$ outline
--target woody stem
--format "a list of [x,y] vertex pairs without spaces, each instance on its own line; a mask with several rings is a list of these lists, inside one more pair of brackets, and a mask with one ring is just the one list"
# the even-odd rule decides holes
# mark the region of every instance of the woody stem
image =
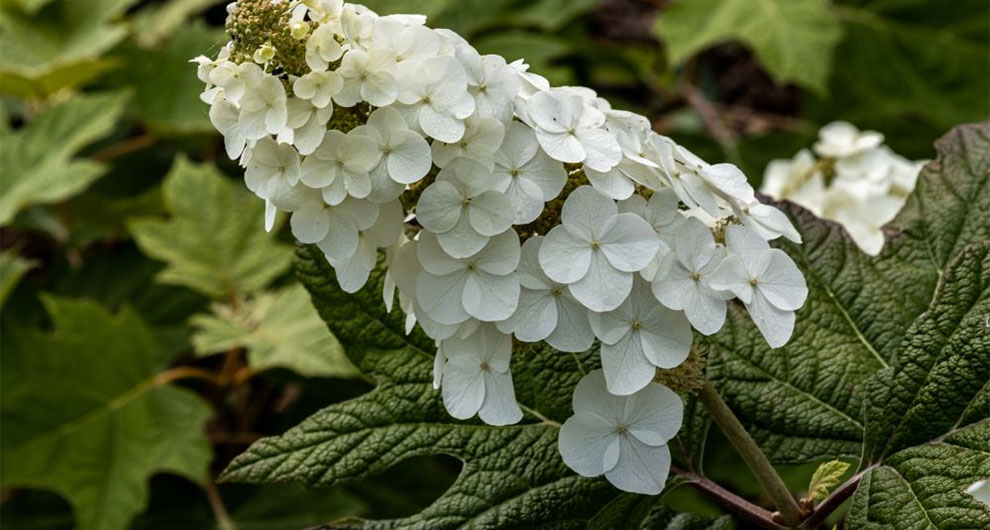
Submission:
[[784,521],[791,527],[797,526],[801,520],[801,510],[793,496],[767,458],[716,390],[706,381],[698,393],[699,398],[715,422],[723,432],[746,464],[777,509]]

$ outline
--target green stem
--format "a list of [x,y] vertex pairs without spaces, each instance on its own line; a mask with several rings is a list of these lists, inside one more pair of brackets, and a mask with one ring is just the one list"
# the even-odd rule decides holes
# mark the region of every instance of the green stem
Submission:
[[801,511],[795,499],[766,457],[715,389],[707,380],[698,393],[699,398],[706,408],[714,421],[721,429],[769,497],[786,523],[793,528],[801,522]]

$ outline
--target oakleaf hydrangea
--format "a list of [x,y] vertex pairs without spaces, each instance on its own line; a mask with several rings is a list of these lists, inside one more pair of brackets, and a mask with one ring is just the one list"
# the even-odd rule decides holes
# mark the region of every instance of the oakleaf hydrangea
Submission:
[[[480,53],[452,31],[430,29],[419,15],[380,16],[366,7],[337,0],[241,0],[228,5],[227,29],[231,39],[214,58],[194,58],[214,126],[224,137],[227,154],[245,168],[245,186],[267,204],[265,228],[273,229],[278,211],[288,212],[293,236],[322,250],[345,292],[359,291],[381,259],[386,267],[383,305],[405,311],[407,332],[417,325],[437,343],[434,382],[450,415],[501,426],[522,421],[524,408],[517,404],[510,366],[517,344],[542,341],[563,353],[597,348],[603,368],[585,375],[574,392],[574,415],[560,428],[560,450],[565,463],[583,476],[603,475],[621,490],[655,494],[662,489],[671,464],[667,444],[680,428],[683,405],[677,394],[655,381],[659,370],[674,369],[688,358],[696,331],[709,336],[722,328],[731,299],[744,305],[773,348],[786,343],[807,293],[803,276],[787,255],[767,244],[780,236],[800,243],[800,236],[782,212],[759,201],[742,171],[730,164],[710,164],[652,129],[647,118],[615,108],[587,87],[554,87],[523,62]],[[838,130],[824,137],[820,150],[836,157],[865,156],[877,139]]]

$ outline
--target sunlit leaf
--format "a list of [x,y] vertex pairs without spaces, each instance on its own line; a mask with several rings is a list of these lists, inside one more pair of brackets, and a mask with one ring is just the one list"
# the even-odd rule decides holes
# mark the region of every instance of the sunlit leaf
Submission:
[[288,268],[292,258],[290,246],[276,242],[271,234],[265,232],[263,226],[264,204],[236,183],[227,179],[211,165],[196,165],[180,157],[164,181],[163,199],[171,217],[166,220],[150,218],[134,219],[128,226],[141,250],[150,257],[167,262],[168,266],[157,276],[162,283],[188,286],[213,298],[230,300],[239,298],[263,288]]
[[73,157],[83,147],[106,135],[111,131],[122,111],[127,98],[127,94],[111,93],[109,94],[79,95],[53,107],[46,108],[21,129],[3,133],[3,148],[0,153],[0,225],[7,225],[19,210],[31,205],[58,202],[79,192],[105,173],[107,166],[93,161]]
[[197,353],[203,355],[223,352],[235,348],[245,348],[249,366],[256,370],[279,367],[287,368],[307,377],[353,377],[359,373],[346,357],[339,343],[316,312],[305,289],[296,283],[278,291],[262,293],[236,307],[225,304],[214,304],[212,314],[202,314],[192,317],[191,324],[198,329],[192,340]]

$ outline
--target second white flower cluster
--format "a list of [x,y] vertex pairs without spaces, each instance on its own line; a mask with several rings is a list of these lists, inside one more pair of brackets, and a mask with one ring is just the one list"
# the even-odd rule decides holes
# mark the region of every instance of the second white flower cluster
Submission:
[[[583,352],[599,341],[602,369],[581,385],[583,395],[607,391],[613,401],[633,399],[644,412],[659,395],[666,409],[679,409],[657,432],[645,427],[631,432],[649,447],[660,447],[678,431],[680,402],[671,391],[653,382],[657,369],[675,368],[689,356],[695,330],[708,336],[724,326],[728,299],[739,298],[772,347],[786,343],[808,291],[801,273],[787,255],[767,243],[781,236],[800,243],[800,237],[782,211],[759,202],[741,170],[730,164],[708,164],[671,140],[652,131],[647,118],[613,108],[588,88],[552,86],[520,61],[509,64],[500,56],[482,55],[452,31],[429,29],[418,15],[380,16],[365,7],[329,0],[303,2],[271,2],[287,15],[280,19],[304,52],[302,71],[288,72],[275,44],[267,43],[246,56],[234,40],[215,59],[197,58],[214,124],[225,137],[228,154],[246,167],[246,185],[267,204],[266,227],[272,228],[277,210],[289,211],[292,232],[300,242],[317,244],[336,271],[341,288],[353,293],[365,284],[382,248],[388,266],[384,302],[390,309],[397,296],[410,330],[417,322],[438,344],[434,379],[448,411],[457,419],[475,416],[493,425],[515,424],[524,416],[515,398],[510,365],[514,342],[545,342],[561,352]],[[606,461],[587,467],[564,455],[578,472],[627,468],[616,444]],[[641,480],[610,479],[633,491],[660,491],[662,478]],[[639,420],[619,414],[610,432],[625,432]],[[357,122],[331,130],[334,112],[342,112]],[[229,7],[230,17],[245,17],[236,2]],[[575,401],[576,418],[591,418]]]

